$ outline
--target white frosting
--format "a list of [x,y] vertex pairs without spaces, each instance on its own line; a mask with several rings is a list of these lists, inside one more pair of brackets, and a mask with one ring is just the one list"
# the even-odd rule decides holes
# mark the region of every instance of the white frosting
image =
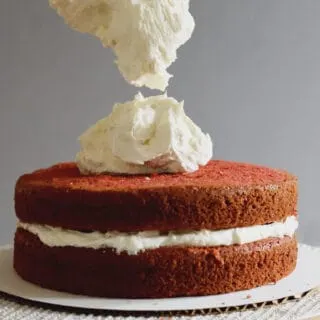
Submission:
[[130,174],[137,174],[159,172],[192,172],[198,170],[199,165],[205,165],[212,158],[212,144],[210,136],[201,131],[184,112],[183,102],[178,102],[172,98],[162,95],[145,98],[139,93],[133,101],[115,105],[111,114],[98,122],[90,128],[80,137],[81,149],[76,158],[77,165],[83,174],[121,173]]
[[199,247],[228,245],[248,243],[272,237],[276,237],[293,236],[298,226],[298,222],[296,217],[292,216],[287,218],[284,222],[276,222],[271,224],[214,231],[205,230],[185,232],[171,232],[167,235],[160,235],[158,231],[142,232],[132,234],[113,232],[104,233],[98,232],[85,233],[42,225],[30,224],[18,222],[18,227],[22,228],[38,236],[42,243],[51,247],[63,247],[68,246],[97,249],[104,248],[111,248],[115,249],[117,253],[126,252],[130,255],[135,255],[147,249],[155,249],[161,247],[184,246],[192,246]]
[[189,11],[189,0],[63,0],[49,0],[50,4],[65,20],[69,26],[80,32],[91,34],[99,38],[103,45],[112,48],[117,58],[116,62],[121,73],[128,82],[139,87],[143,86],[164,91],[171,76],[166,70],[177,58],[176,50],[192,37],[191,36],[195,26],[193,18]]

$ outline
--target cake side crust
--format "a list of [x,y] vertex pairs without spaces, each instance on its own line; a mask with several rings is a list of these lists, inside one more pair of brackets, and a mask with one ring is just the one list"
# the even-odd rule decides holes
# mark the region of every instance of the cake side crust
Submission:
[[206,295],[224,293],[247,289],[275,282],[291,273],[295,268],[297,256],[297,243],[295,238],[273,238],[242,245],[197,248],[193,247],[177,247],[148,250],[140,254],[131,256],[124,253],[119,255],[110,249],[102,249],[98,250],[68,247],[50,247],[43,245],[37,237],[23,229],[18,229],[15,236],[14,259],[14,268],[21,277],[26,280],[47,288],[79,294],[95,296],[126,298],[159,298],[164,297]]
[[[161,231],[182,230],[196,230],[205,229],[214,230],[264,224],[284,220],[289,216],[296,214],[297,206],[297,179],[289,174],[272,169],[234,163],[218,164],[211,162],[209,168],[203,168],[193,175],[161,175],[154,177],[111,177],[79,178],[72,168],[75,181],[84,180],[93,184],[95,180],[100,186],[96,191],[93,187],[81,188],[74,188],[72,178],[65,178],[63,172],[56,168],[55,176],[49,179],[45,170],[37,173],[21,177],[17,183],[15,193],[15,207],[17,217],[23,222],[43,224],[69,229],[89,231],[94,230],[104,232],[111,231],[134,232],[144,230],[157,230]],[[133,187],[109,189],[115,179],[121,184],[121,178],[125,181],[134,179]],[[105,189],[101,190],[101,179],[113,180]],[[219,173],[228,177],[218,179]],[[238,176],[232,179],[232,172]],[[136,183],[143,184],[143,187],[138,187]],[[42,181],[37,175],[43,176]],[[236,183],[239,179],[244,181]]]

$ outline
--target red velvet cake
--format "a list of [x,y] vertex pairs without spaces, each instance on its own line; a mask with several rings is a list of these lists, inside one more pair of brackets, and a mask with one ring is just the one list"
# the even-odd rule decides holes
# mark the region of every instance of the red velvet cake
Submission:
[[291,273],[295,268],[297,256],[297,243],[294,235],[297,225],[297,178],[283,171],[253,165],[221,161],[211,161],[194,173],[142,175],[133,176],[123,175],[81,175],[75,163],[63,163],[22,176],[17,182],[15,194],[15,210],[19,220],[15,238],[14,257],[14,268],[22,278],[44,287],[73,293],[108,297],[149,298],[216,294],[247,289],[275,282]]

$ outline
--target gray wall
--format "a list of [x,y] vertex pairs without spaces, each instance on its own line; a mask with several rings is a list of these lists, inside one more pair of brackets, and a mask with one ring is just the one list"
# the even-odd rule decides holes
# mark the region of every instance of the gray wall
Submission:
[[[210,132],[216,142],[215,157],[249,162],[285,168],[297,174],[300,179],[300,240],[320,245],[319,227],[320,221],[319,203],[320,159],[319,125],[320,109],[320,0],[192,0],[192,9],[197,25],[193,38],[179,52],[180,59],[170,69],[175,75],[168,93],[179,99],[185,99],[187,112],[204,130]],[[78,149],[77,138],[88,126],[109,113],[114,102],[130,99],[137,90],[124,82],[112,62],[114,58],[110,51],[102,48],[96,39],[69,30],[48,6],[46,0],[1,0],[0,5],[0,203],[0,243],[10,243],[15,224],[13,205],[13,189],[16,178],[22,173],[60,161],[72,159]],[[142,90],[147,95],[152,91]]]

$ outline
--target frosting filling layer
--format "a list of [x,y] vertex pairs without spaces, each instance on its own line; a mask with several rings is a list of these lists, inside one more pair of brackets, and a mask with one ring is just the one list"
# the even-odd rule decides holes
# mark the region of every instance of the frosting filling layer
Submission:
[[43,225],[33,224],[18,222],[17,227],[27,230],[37,236],[46,245],[50,247],[64,247],[69,246],[76,247],[97,249],[106,248],[113,248],[117,253],[126,252],[130,255],[135,255],[147,249],[154,249],[162,247],[181,246],[188,246],[201,247],[243,244],[261,240],[272,237],[276,237],[293,236],[298,226],[298,222],[296,216],[291,216],[282,222],[276,222],[269,224],[246,227],[212,231],[208,230],[177,232],[170,232],[164,236],[157,231],[148,231],[129,234],[131,233],[111,232],[103,233],[95,231],[90,233],[82,232]]

